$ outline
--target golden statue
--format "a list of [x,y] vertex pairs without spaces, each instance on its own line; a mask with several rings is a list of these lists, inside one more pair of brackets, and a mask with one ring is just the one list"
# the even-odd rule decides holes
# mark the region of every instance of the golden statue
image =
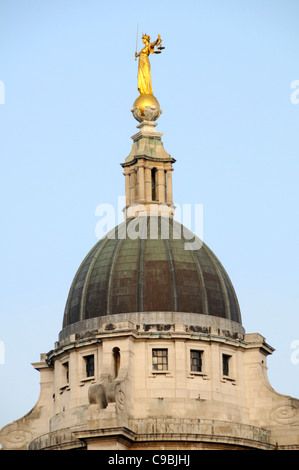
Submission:
[[[145,34],[142,36],[142,40],[145,45],[138,54],[135,51],[135,61],[139,56],[139,62],[137,78],[138,80],[138,91],[142,94],[152,94],[151,71],[150,63],[149,58],[149,54],[156,53],[160,53],[162,48],[161,46],[162,42],[160,35],[159,34],[156,41],[150,44],[150,36]],[[159,51],[155,51],[156,45]]]
[[135,52],[135,61],[139,57],[138,71],[137,75],[138,85],[138,89],[140,96],[135,100],[134,106],[138,107],[142,114],[146,106],[154,106],[159,108],[160,106],[156,98],[154,97],[152,89],[151,72],[151,68],[149,59],[149,55],[154,53],[159,55],[164,47],[161,46],[162,42],[160,35],[159,34],[157,40],[151,43],[150,41],[151,37],[143,33],[142,40],[144,46],[139,53]]

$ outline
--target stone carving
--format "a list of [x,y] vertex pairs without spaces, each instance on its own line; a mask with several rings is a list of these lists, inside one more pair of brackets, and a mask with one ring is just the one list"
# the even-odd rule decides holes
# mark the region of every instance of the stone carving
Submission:
[[116,407],[121,411],[125,411],[126,407],[126,397],[125,393],[122,389],[122,384],[118,384],[115,391]]
[[144,110],[144,113],[141,113],[140,109],[137,107],[132,108],[131,111],[135,119],[139,122],[150,121],[148,122],[156,121],[159,117],[161,115],[162,111],[159,107],[153,106],[146,106]]
[[299,424],[299,408],[291,404],[287,404],[283,405],[279,405],[273,408],[270,413],[270,416],[272,420],[279,424],[291,425],[292,424]]
[[125,380],[125,376],[123,379],[120,377],[113,381],[110,374],[102,374],[99,381],[97,383],[90,386],[88,392],[89,403],[92,405],[98,405],[99,409],[103,409],[107,407],[109,403],[116,403],[116,408],[120,411],[125,411],[126,405]]
[[5,449],[19,449],[26,448],[33,438],[33,436],[31,432],[18,427],[17,424],[9,424],[3,428],[0,437],[0,441]]
[[107,386],[109,382],[110,374],[102,374],[100,379],[97,383],[90,386],[88,390],[88,395],[89,403],[93,405],[95,404],[99,406],[100,409],[104,409],[108,406],[108,402],[107,398],[106,393]]

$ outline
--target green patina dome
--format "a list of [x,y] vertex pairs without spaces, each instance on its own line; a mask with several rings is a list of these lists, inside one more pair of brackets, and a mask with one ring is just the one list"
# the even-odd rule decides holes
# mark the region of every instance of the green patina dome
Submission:
[[[190,232],[179,223],[173,220],[159,217],[155,219],[155,224],[151,226],[150,217],[142,217],[142,236],[137,236],[140,229],[136,219],[129,219],[116,227],[114,231],[104,237],[93,247],[80,266],[71,286],[64,314],[63,328],[85,320],[108,315],[136,312],[177,312],[196,313],[224,318],[241,324],[241,315],[236,295],[230,279],[219,261],[211,250],[197,238],[190,242]],[[152,227],[157,227],[156,232]]]

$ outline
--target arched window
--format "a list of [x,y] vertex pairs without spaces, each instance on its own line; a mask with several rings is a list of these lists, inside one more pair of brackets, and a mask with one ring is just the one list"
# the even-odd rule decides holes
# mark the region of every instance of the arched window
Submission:
[[120,350],[118,347],[114,347],[116,348],[113,348],[113,378],[116,379],[118,375],[120,366]]

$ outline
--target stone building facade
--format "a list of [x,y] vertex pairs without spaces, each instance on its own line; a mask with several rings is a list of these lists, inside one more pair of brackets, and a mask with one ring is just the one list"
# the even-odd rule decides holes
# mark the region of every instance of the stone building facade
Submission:
[[139,123],[130,154],[122,165],[125,177],[126,198],[125,221],[97,243],[84,259],[75,276],[66,304],[62,329],[52,351],[40,355],[40,361],[32,364],[40,373],[40,396],[34,408],[23,417],[0,430],[0,440],[3,450],[78,449],[132,450],[153,449],[178,450],[225,449],[299,449],[299,400],[276,392],[267,379],[267,357],[274,350],[259,333],[245,333],[236,294],[227,273],[213,252],[200,240],[174,219],[172,184],[173,159],[164,149],[160,133],[155,129],[161,110],[149,105],[144,114],[136,107],[131,111]]

